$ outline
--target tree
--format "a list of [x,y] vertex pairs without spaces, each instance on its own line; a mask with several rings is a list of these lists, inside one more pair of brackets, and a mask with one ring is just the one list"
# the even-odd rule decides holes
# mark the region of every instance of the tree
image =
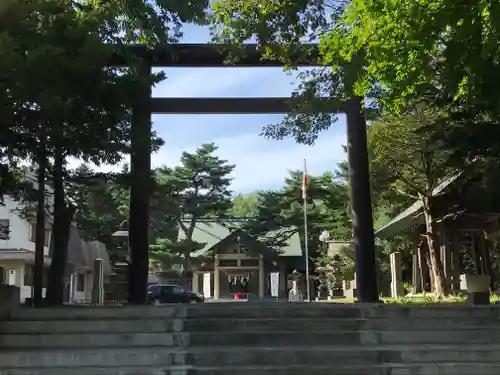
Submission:
[[[36,154],[35,149],[47,148],[48,163],[54,160],[53,172],[54,192],[54,251],[48,295],[51,301],[60,300],[67,236],[70,210],[64,198],[63,184],[65,157],[69,155],[113,163],[119,159],[121,152],[127,152],[128,120],[130,105],[133,100],[134,87],[142,78],[138,77],[135,65],[124,71],[105,67],[112,51],[112,43],[141,41],[151,47],[158,42],[175,41],[179,36],[179,29],[182,22],[199,20],[203,14],[206,1],[191,1],[181,4],[165,4],[161,2],[84,1],[76,3],[66,0],[32,2],[27,0],[18,2],[12,1],[2,5],[1,13],[2,23],[1,45],[5,49],[1,65],[2,71],[2,117],[9,126],[0,133],[0,143],[20,158]],[[148,79],[148,86],[162,76],[154,75],[152,80]],[[37,275],[41,272],[40,257],[38,258]],[[113,91],[119,82],[124,83],[118,91]],[[17,84],[23,82],[29,82],[29,87]],[[37,300],[41,289],[37,284]],[[40,158],[39,163],[50,165]],[[13,159],[9,151],[9,164]],[[40,136],[40,130],[45,131],[44,136]],[[47,141],[47,145],[40,144]]]
[[[333,0],[318,1],[304,0],[285,0],[281,1],[261,0],[251,2],[226,0],[218,0],[211,3],[213,12],[210,17],[215,41],[231,44],[236,47],[235,59],[239,58],[238,47],[251,38],[255,41],[264,58],[283,62],[288,70],[296,70],[298,61],[304,56],[297,52],[308,42],[316,42],[319,37],[332,29],[343,12],[346,2]],[[290,110],[279,123],[265,126],[261,134],[267,138],[278,139],[293,137],[298,143],[313,144],[320,133],[330,128],[337,120],[338,108],[325,107],[320,98],[333,98],[344,99],[349,96],[349,90],[344,81],[344,70],[325,64],[325,65],[296,73],[300,84],[292,94]]]
[[232,198],[232,205],[228,213],[229,215],[239,217],[251,217],[256,215],[259,206],[261,202],[259,200],[259,192],[253,192],[248,194],[238,194]]
[[[121,0],[103,1],[85,1],[84,8],[111,15],[110,20],[102,28],[108,30],[106,42],[116,43],[118,47],[125,46],[125,51],[119,51],[122,55],[130,57],[130,44],[142,44],[141,50],[145,51],[149,49],[158,50],[168,49],[168,44],[177,41],[182,34],[180,28],[183,23],[196,22],[201,22],[208,4],[207,0],[192,0],[185,2],[175,2],[160,0],[147,1],[135,0],[125,2]],[[136,304],[146,304],[147,290],[148,254],[149,240],[148,203],[150,199],[152,179],[149,163],[151,124],[146,102],[150,87],[143,80],[135,90],[129,91],[133,93],[135,114],[131,129],[133,141],[131,145],[131,171],[134,176],[131,182],[129,233],[130,256],[133,266],[129,275],[129,302]],[[146,77],[149,73],[149,62],[136,56],[132,56],[138,71]]]
[[[281,1],[260,0],[251,4],[243,1],[218,0],[212,3],[215,38],[220,41],[242,43],[250,38],[256,40],[266,57],[283,59],[293,67],[296,48],[301,41],[319,40],[320,60],[324,67],[300,73],[301,85],[294,94],[301,110],[304,106],[316,106],[315,99],[321,96],[345,98],[352,85],[351,94],[369,98],[365,105],[378,111],[381,105],[392,112],[404,111],[406,102],[423,97],[428,102],[454,113],[455,120],[461,119],[462,127],[458,130],[462,147],[457,150],[467,150],[472,157],[477,156],[479,146],[470,144],[471,136],[479,142],[481,153],[500,149],[495,133],[499,118],[498,95],[493,83],[498,81],[498,67],[499,35],[496,25],[500,12],[495,2],[476,0],[465,6],[461,2],[433,0],[424,2],[405,0],[392,1],[376,0],[350,2],[344,1],[285,0]],[[264,136],[279,139],[290,136],[302,143],[312,143],[322,131],[332,126],[332,116],[320,114],[304,114],[294,109],[281,123],[266,126],[263,131]],[[352,81],[346,80],[345,67],[349,65],[356,70]],[[277,44],[279,48],[269,48]]]
[[352,61],[356,56],[361,66],[355,88],[356,94],[373,98],[386,109],[396,113],[405,111],[408,103],[421,99],[447,111],[449,115],[438,138],[445,139],[448,147],[456,150],[455,164],[461,167],[472,159],[498,152],[500,145],[495,135],[499,121],[498,93],[494,86],[500,72],[498,59],[499,45],[499,35],[497,25],[500,14],[498,4],[490,1],[472,1],[465,6],[459,2],[437,0],[421,2],[402,0],[389,2],[381,0],[351,2],[345,9],[336,26],[321,37],[320,44],[324,63],[336,67],[343,61]]
[[[264,249],[274,249],[277,253],[281,252],[282,247],[286,245],[287,241],[292,235],[299,233],[303,244],[305,240],[302,191],[303,171],[291,171],[284,184],[283,189],[259,192],[259,205],[257,214],[249,219],[242,229],[261,242]],[[338,239],[342,239],[348,228],[340,228],[342,224],[336,220],[335,216],[341,217],[346,214],[346,196],[338,193],[343,191],[341,184],[335,181],[331,173],[325,173],[320,176],[308,176],[308,199],[307,204],[308,226],[308,242],[311,265],[315,259],[321,256],[323,246],[319,240],[320,233],[327,228]]]
[[[137,79],[134,69],[122,70],[106,67],[114,47],[103,43],[102,24],[106,22],[104,15],[77,10],[70,0],[36,2],[24,1],[8,4],[2,15],[5,19],[3,32],[4,46],[10,56],[3,72],[7,95],[3,111],[8,115],[10,136],[4,144],[7,149],[14,149],[18,155],[30,157],[37,162],[46,182],[52,179],[54,191],[53,230],[53,252],[47,297],[51,304],[62,304],[63,277],[73,208],[66,201],[64,187],[66,156],[80,157],[98,163],[103,162],[114,163],[120,160],[122,152],[128,152],[130,107],[132,102],[127,92],[132,91]],[[36,270],[38,282],[42,271],[41,257],[39,255]],[[36,300],[40,300],[41,286],[36,283]],[[38,192],[42,196],[44,186],[39,185]],[[43,245],[43,241],[38,246],[39,252]],[[40,203],[46,199],[39,196]],[[40,216],[38,221],[44,221]]]
[[103,16],[106,21],[102,26],[103,32],[106,36],[106,42],[124,42],[130,44],[140,44],[150,47],[158,47],[163,48],[170,43],[176,43],[182,35],[182,25],[190,23],[203,23],[205,18],[205,11],[209,5],[208,0],[193,0],[170,2],[172,1],[156,0],[149,1],[135,0],[126,1],[118,0],[85,0],[79,2],[78,6],[81,10]]
[[438,252],[438,235],[436,227],[438,218],[433,202],[439,185],[444,179],[453,177],[458,171],[449,165],[449,157],[451,152],[447,150],[427,133],[421,130],[447,116],[440,111],[433,108],[418,105],[407,109],[406,116],[387,119],[385,121],[373,124],[369,131],[369,142],[373,152],[373,165],[383,165],[391,178],[385,181],[388,189],[400,195],[421,201],[425,219],[425,237],[428,245],[433,285],[433,292],[438,295],[446,294],[443,267]]
[[[43,276],[43,247],[45,231],[45,191],[46,177],[53,138],[60,124],[70,120],[71,106],[66,103],[72,101],[78,103],[81,96],[85,91],[85,86],[81,89],[77,86],[68,85],[68,75],[74,75],[79,78],[83,66],[90,63],[77,55],[83,51],[85,56],[91,52],[95,53],[95,62],[102,56],[102,44],[98,36],[90,32],[91,22],[81,23],[74,11],[69,1],[43,1],[34,3],[26,1],[7,4],[2,13],[2,35],[4,51],[9,54],[8,64],[2,72],[6,92],[2,110],[6,115],[6,122],[12,139],[7,139],[3,146],[12,150],[16,150],[18,154],[28,156],[38,164],[38,194],[37,227],[35,259],[35,304],[40,305]],[[75,49],[68,51],[67,45],[74,45]]]
[[497,59],[499,35],[497,28],[499,14],[498,7],[494,2],[484,1],[469,2],[465,8],[462,3],[450,1],[439,1],[413,2],[409,0],[399,0],[391,2],[380,0],[371,0],[362,2],[351,2],[340,19],[338,26],[322,37],[321,42],[327,63],[347,59],[362,52],[364,69],[357,86],[359,94],[364,93],[365,88],[376,85],[382,88],[380,97],[393,107],[409,96],[413,97],[424,94],[435,94],[446,101],[450,99],[478,104],[482,102],[492,109],[497,108],[497,101],[492,84],[498,77],[498,63]]
[[90,241],[96,240],[104,243],[109,249],[113,243],[111,235],[116,231],[126,227],[128,216],[128,203],[129,197],[127,184],[125,179],[128,178],[128,168],[125,166],[121,172],[122,178],[111,178],[105,179],[100,176],[96,176],[94,172],[85,164],[80,166],[72,173],[70,177],[73,182],[69,183],[67,191],[68,197],[74,203],[77,208],[74,217],[74,222],[85,240]]
[[[74,171],[69,177],[67,192],[68,197],[77,207],[74,218],[74,223],[80,231],[83,238],[88,241],[97,240],[104,243],[110,254],[112,260],[122,260],[115,250],[122,250],[116,248],[117,244],[111,235],[116,231],[127,228],[129,217],[129,184],[130,174],[129,169],[126,164],[119,173],[100,174],[90,169],[87,165],[83,164]],[[151,201],[150,218],[150,239],[153,244],[159,238],[177,239],[177,229],[170,213],[172,200],[166,190],[159,184],[154,190]]]
[[183,268],[189,270],[191,266],[191,253],[204,247],[204,244],[193,241],[193,233],[199,219],[209,216],[223,217],[231,207],[231,193],[229,189],[231,181],[230,173],[234,170],[234,166],[214,155],[218,148],[215,144],[202,144],[194,153],[183,152],[180,166],[172,168],[162,167],[155,171],[157,190],[171,201],[167,203],[168,211],[163,211],[163,214],[171,215],[181,234],[179,239],[175,238],[161,237],[157,238],[151,256],[153,262],[163,263],[168,268],[171,264],[170,259],[180,260]]

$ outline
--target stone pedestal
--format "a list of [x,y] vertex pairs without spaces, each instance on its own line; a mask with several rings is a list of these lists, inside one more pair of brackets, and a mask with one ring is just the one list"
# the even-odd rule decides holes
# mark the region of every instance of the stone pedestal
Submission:
[[460,276],[460,286],[462,290],[466,290],[468,294],[467,303],[469,305],[490,305],[489,293],[490,294],[489,288],[491,277],[490,275],[470,275],[464,274]]
[[391,271],[391,297],[394,298],[402,297],[404,294],[404,289],[402,279],[401,259],[401,255],[399,252],[395,252],[390,255]]
[[352,299],[357,298],[356,278],[356,274],[354,274],[354,280],[343,280],[342,285],[344,293],[344,296],[349,299]]
[[11,315],[20,305],[20,288],[15,286],[7,285],[0,285],[0,321],[8,319]]
[[468,293],[467,300],[467,305],[471,306],[482,305],[489,305],[490,303],[490,296],[489,291],[487,292],[476,292]]

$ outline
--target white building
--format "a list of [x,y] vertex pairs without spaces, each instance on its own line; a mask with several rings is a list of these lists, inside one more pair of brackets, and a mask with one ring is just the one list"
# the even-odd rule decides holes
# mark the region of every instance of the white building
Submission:
[[[0,230],[0,283],[14,285],[20,287],[21,303],[25,302],[27,298],[32,298],[35,252],[35,236],[36,220],[23,217],[18,210],[20,203],[4,195],[4,205],[0,207],[0,228],[9,230]],[[104,272],[108,275],[111,271],[108,255],[104,245],[96,241],[88,243],[80,238],[78,230],[72,228],[68,248],[68,263],[66,274],[65,300],[69,302],[81,302],[90,300],[93,280],[93,263],[96,258],[102,258],[104,262]],[[44,262],[47,276],[51,261],[52,221],[48,219],[46,225],[44,256]],[[45,287],[42,294],[45,295]],[[45,276],[45,286],[47,281]]]

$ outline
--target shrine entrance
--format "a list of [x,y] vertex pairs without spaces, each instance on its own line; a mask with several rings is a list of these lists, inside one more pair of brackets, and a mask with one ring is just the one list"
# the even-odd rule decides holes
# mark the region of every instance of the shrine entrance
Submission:
[[[352,62],[344,64],[342,71],[344,89],[347,96],[345,100],[330,97],[318,98],[314,106],[302,106],[289,98],[152,98],[150,78],[153,67],[260,67],[283,66],[283,62],[263,59],[263,53],[256,44],[245,44],[236,61],[229,65],[230,56],[234,56],[234,46],[207,44],[172,44],[160,50],[151,51],[142,46],[129,46],[117,51],[110,62],[111,66],[127,66],[133,60],[137,71],[147,79],[138,81],[134,96],[133,115],[131,127],[130,167],[131,173],[129,224],[130,267],[129,278],[129,302],[135,304],[146,304],[149,266],[148,252],[149,248],[149,217],[151,188],[153,183],[151,179],[151,114],[283,114],[293,111],[302,112],[345,113],[347,120],[347,148],[353,224],[353,232],[358,280],[358,301],[363,302],[379,302],[376,271],[369,169],[363,99],[354,93],[354,84],[362,65],[354,57]],[[319,66],[317,45],[304,44],[291,59],[294,66]],[[214,280],[221,276],[214,268]],[[128,59],[133,54],[134,59]]]
[[[237,293],[249,294],[251,293],[255,294],[258,292],[258,288],[252,288],[251,281],[254,281],[255,272],[247,272],[235,270],[228,270],[223,272],[227,277],[228,285],[227,289],[229,289],[230,294],[233,295]],[[225,283],[221,283],[220,291],[224,292],[222,285]]]
[[[237,229],[227,229],[229,222],[206,219],[200,219],[193,231],[193,238],[197,242],[205,238],[206,247],[193,255],[198,257],[194,262],[192,287],[193,291],[198,293],[202,292],[206,298],[215,299],[232,299],[238,292],[243,293],[253,298],[263,299],[266,294],[268,273],[266,269],[264,256],[254,249],[260,244],[255,239],[251,239],[244,231]],[[294,241],[298,246],[286,246],[288,256],[301,256],[300,241]],[[244,223],[245,219],[232,219],[232,225]],[[278,263],[283,263],[284,260],[282,256]]]
[[298,233],[291,234],[288,239],[283,242],[279,252],[267,247],[257,239],[245,232],[241,227],[247,220],[246,218],[218,219],[200,218],[193,230],[193,241],[197,243],[204,243],[205,247],[192,253],[192,291],[201,293],[208,299],[220,300],[231,299],[239,292],[243,293],[252,299],[259,299],[270,297],[270,273],[278,273],[280,277],[279,286],[279,293],[281,297],[287,295],[286,275],[297,261],[301,261],[302,253],[300,238]]
[[[267,274],[262,257],[253,257],[242,254],[238,256],[226,256],[229,254],[217,254],[213,263],[213,267],[206,265],[194,271],[193,272],[193,279],[192,288],[194,292],[203,293],[206,298],[211,298],[216,300],[223,299],[232,299],[236,293],[241,292],[253,298],[257,298],[261,299],[265,297]],[[211,286],[208,290],[207,282]]]

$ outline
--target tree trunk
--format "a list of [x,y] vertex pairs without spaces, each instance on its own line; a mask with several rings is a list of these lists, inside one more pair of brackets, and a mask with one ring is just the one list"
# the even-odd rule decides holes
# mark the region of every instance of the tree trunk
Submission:
[[74,212],[74,207],[66,205],[64,186],[64,155],[61,147],[58,144],[55,149],[54,166],[53,178],[54,182],[54,215],[52,247],[52,261],[49,272],[49,276],[47,292],[48,305],[63,305],[64,278],[67,261],[69,236]]
[[[427,254],[427,241],[423,238],[418,245],[418,266],[420,270],[421,276],[421,288],[422,292],[427,292],[427,284],[429,277],[429,266]],[[429,285],[430,287],[430,280]]]
[[36,221],[35,244],[35,260],[33,286],[33,303],[35,307],[41,307],[43,304],[43,297],[42,293],[44,284],[44,261],[45,239],[45,226],[46,222],[45,203],[45,190],[47,162],[46,143],[44,127],[42,124],[40,133],[38,154],[37,159],[38,164],[37,189],[37,202]]
[[431,272],[432,269],[430,257],[428,249],[427,249],[424,255],[426,264],[427,266],[427,272],[429,283],[429,291],[432,292],[434,291],[435,280],[434,277],[432,270]]
[[496,279],[495,281],[493,270],[491,259],[490,248],[491,250],[491,243],[486,234],[484,234],[483,249],[484,255],[485,273],[490,276],[490,289],[493,290],[495,289]]
[[442,296],[446,294],[443,266],[437,250],[439,246],[437,239],[437,233],[433,219],[432,208],[429,201],[429,197],[425,197],[423,200],[423,208],[425,220],[426,232],[426,236],[428,244],[429,256],[431,269],[430,270],[431,278],[433,282],[432,292],[437,296]]

